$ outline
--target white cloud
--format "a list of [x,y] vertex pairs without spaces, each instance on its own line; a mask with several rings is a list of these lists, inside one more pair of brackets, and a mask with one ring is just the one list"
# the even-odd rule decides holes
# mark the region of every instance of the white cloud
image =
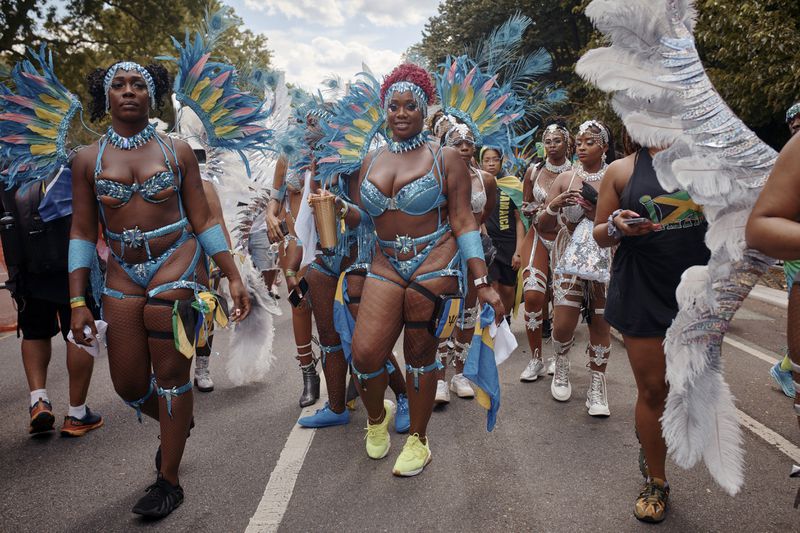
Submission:
[[419,26],[429,17],[436,13],[439,1],[435,0],[407,0],[401,4],[386,1],[364,0],[244,0],[245,6],[251,9],[265,12],[269,15],[281,14],[290,19],[298,19],[328,27],[343,27],[349,21],[360,15],[376,26],[383,27],[396,27]]
[[334,74],[341,76],[343,80],[349,79],[362,69],[363,62],[380,78],[400,62],[401,53],[396,51],[372,47],[365,40],[351,39],[340,39],[324,36],[309,37],[304,30],[294,29],[285,31],[272,31],[268,33],[269,45],[275,52],[273,58],[275,67],[286,71],[286,81],[301,86],[309,90],[315,90],[324,77]]

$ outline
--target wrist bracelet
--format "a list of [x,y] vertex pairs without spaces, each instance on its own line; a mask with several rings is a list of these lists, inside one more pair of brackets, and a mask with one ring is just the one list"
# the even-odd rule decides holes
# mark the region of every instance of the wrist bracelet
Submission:
[[286,269],[285,273],[285,277],[289,278],[296,277],[297,274],[296,271],[290,269]]
[[613,238],[616,240],[620,240],[624,236],[620,229],[615,224],[614,220],[622,211],[622,209],[617,209],[608,217],[607,232],[608,236]]
[[550,204],[548,204],[545,210],[545,212],[551,216],[556,217],[558,216],[558,211],[553,211]]
[[349,211],[350,208],[348,202],[342,200],[342,207],[337,214],[339,219],[344,219]]
[[85,297],[74,297],[70,299],[70,305],[71,309],[75,309],[79,307],[86,307],[87,303],[86,305]]
[[481,277],[474,280],[473,282],[475,287],[479,289],[481,288],[490,286],[488,275],[486,275]]

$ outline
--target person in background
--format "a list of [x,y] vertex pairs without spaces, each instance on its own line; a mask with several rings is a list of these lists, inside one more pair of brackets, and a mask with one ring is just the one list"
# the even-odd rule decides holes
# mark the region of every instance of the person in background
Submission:
[[[791,367],[791,361],[787,352],[782,360],[778,362],[770,368],[770,374],[780,387],[785,395],[791,398],[795,398],[796,390],[792,376]],[[794,280],[797,275],[800,271],[800,259],[784,261],[783,268],[787,286],[788,293],[791,294]],[[787,111],[786,116],[786,121],[792,137],[800,130],[800,102],[793,104]]]
[[[21,348],[23,364],[30,391],[29,412],[30,416],[29,433],[35,435],[49,432],[54,429],[55,418],[46,386],[48,369],[52,354],[52,338],[60,333],[66,342],[66,361],[69,378],[69,409],[60,431],[62,436],[79,437],[104,425],[103,417],[87,408],[86,400],[93,370],[93,356],[73,343],[66,341],[70,329],[71,311],[68,284],[67,262],[71,219],[71,201],[67,213],[53,213],[61,216],[45,222],[40,212],[45,196],[46,185],[56,180],[70,191],[71,170],[64,165],[53,177],[29,185],[4,191],[0,197],[2,216],[0,223],[4,255],[9,271],[7,286],[10,290],[18,311],[18,334],[22,334]],[[94,317],[98,317],[94,299],[87,294],[86,298]],[[55,196],[60,188],[54,187],[50,189]]]

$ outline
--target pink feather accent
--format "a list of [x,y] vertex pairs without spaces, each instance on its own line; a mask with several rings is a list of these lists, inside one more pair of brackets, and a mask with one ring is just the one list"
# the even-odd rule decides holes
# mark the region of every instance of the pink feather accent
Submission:
[[230,113],[231,116],[236,117],[240,117],[245,116],[251,114],[257,110],[256,108],[251,107],[247,107],[245,108],[240,108]]
[[227,70],[212,80],[211,80],[210,84],[215,87],[220,87],[227,81],[231,74],[233,70]]
[[48,88],[50,84],[48,82],[45,78],[39,75],[33,74],[26,72],[21,72],[20,75],[34,82],[43,87]]
[[206,64],[210,56],[210,53],[207,53],[202,56],[187,74],[187,79],[184,83],[185,87],[190,80],[192,86],[196,83]]
[[0,116],[0,120],[7,120],[12,122],[16,122],[22,124],[29,124],[34,121],[33,117],[29,115],[25,115],[18,113],[2,113]]
[[453,82],[455,78],[455,74],[457,67],[457,62],[453,62],[448,71],[447,77],[447,81],[451,83],[453,83]]
[[502,95],[488,107],[490,112],[494,112],[496,111],[505,103],[509,96],[509,92]]
[[29,98],[23,96],[13,95],[5,95],[0,97],[6,100],[27,108],[32,109],[36,107],[37,103]]
[[467,87],[470,86],[473,79],[476,73],[476,68],[478,67],[473,67],[463,81],[461,85],[462,89],[466,91]]
[[488,93],[494,85],[497,77],[497,75],[493,76],[481,87],[480,92],[484,94],[488,94]]

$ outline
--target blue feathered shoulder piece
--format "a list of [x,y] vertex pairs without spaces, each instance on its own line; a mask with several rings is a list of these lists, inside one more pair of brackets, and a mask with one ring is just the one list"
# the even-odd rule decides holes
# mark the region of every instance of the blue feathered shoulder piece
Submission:
[[380,102],[380,84],[371,74],[364,72],[358,74],[355,81],[349,86],[347,95],[337,102],[333,108],[327,121],[322,123],[325,140],[318,148],[318,178],[324,183],[329,183],[337,174],[350,174],[357,171],[375,141],[385,137],[384,125],[385,117]]
[[71,120],[82,107],[77,97],[68,91],[54,74],[52,55],[43,44],[38,53],[31,49],[29,53],[31,60],[24,60],[16,64],[9,76],[14,85],[13,91],[5,85],[0,84],[0,158],[9,162],[7,169],[0,174],[0,179],[9,187],[45,178],[68,159],[66,139]]
[[183,45],[173,37],[172,40],[180,57],[158,57],[162,59],[177,62],[179,69],[173,88],[178,102],[191,108],[198,116],[206,129],[208,146],[238,151],[250,173],[244,150],[270,150],[274,132],[263,125],[273,111],[268,98],[244,89],[243,85],[251,85],[259,80],[258,75],[240,83],[235,67],[229,64],[211,60],[211,52],[223,33],[237,22],[230,16],[230,8],[224,7],[210,16],[207,13],[204,32],[195,32],[193,40],[187,29]]

